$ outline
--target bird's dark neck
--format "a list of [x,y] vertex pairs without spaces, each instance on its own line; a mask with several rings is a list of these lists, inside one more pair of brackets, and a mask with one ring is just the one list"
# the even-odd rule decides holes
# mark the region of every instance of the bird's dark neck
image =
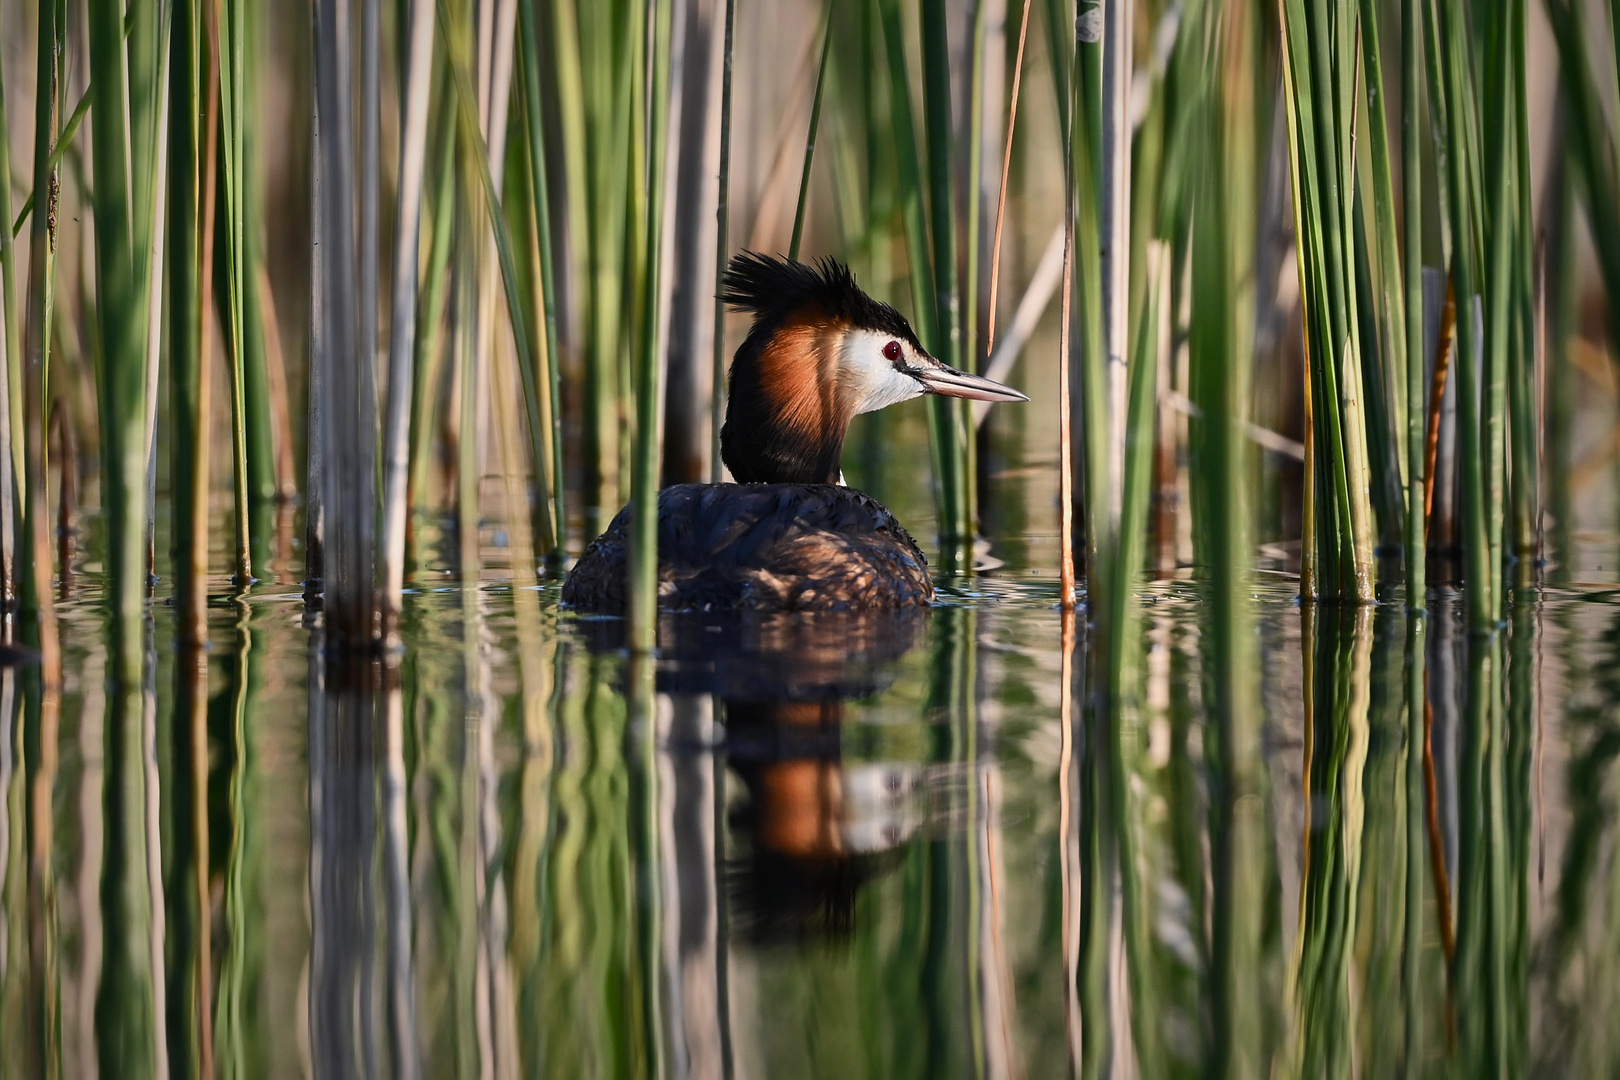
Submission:
[[835,379],[828,377],[826,366],[836,361],[822,347],[795,338],[793,329],[778,326],[766,334],[757,329],[738,351],[731,370],[726,420],[721,433],[722,460],[739,483],[840,483],[842,446],[853,410],[840,399]]

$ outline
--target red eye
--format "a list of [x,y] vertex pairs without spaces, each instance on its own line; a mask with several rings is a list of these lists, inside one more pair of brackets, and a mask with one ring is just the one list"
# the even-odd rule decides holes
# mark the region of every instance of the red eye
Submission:
[[892,363],[898,363],[902,355],[902,347],[898,341],[890,340],[883,348],[883,355]]

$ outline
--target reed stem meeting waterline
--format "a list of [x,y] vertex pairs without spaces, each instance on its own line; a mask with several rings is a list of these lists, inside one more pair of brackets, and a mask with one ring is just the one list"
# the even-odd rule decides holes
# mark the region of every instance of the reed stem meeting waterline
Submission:
[[[289,8],[256,0],[44,0],[0,10],[0,712],[6,723],[5,906],[26,898],[0,948],[0,1040],[23,1030],[42,1063],[74,1004],[17,988],[61,984],[56,871],[94,846],[74,829],[55,837],[64,707],[106,716],[70,724],[108,776],[101,909],[144,944],[110,939],[98,985],[107,1047],[214,992],[237,1003],[273,957],[208,959],[215,908],[245,919],[241,862],[215,882],[210,844],[252,855],[279,842],[237,813],[281,754],[308,755],[311,915],[324,948],[386,878],[407,892],[434,865],[441,922],[383,938],[454,968],[455,988],[394,987],[390,1031],[462,1010],[455,1069],[566,1044],[588,1071],[614,1071],[562,1019],[585,1014],[618,1071],[677,1073],[704,1055],[663,1027],[682,999],[658,952],[681,913],[641,902],[670,888],[675,736],[729,754],[765,837],[770,787],[802,764],[826,793],[830,717],[865,713],[885,685],[949,727],[862,734],[844,750],[926,745],[929,837],[893,897],[934,906],[890,948],[940,973],[960,929],[983,964],[959,1003],[936,981],[914,1020],[971,1012],[973,1036],[929,1051],[1004,1076],[991,1016],[1014,991],[988,956],[998,875],[990,812],[997,741],[981,732],[982,681],[1058,724],[1053,761],[1031,759],[1060,804],[1041,943],[1062,953],[1061,1057],[1077,1073],[1175,1074],[1183,1051],[1153,1026],[1173,1013],[1208,1071],[1235,1074],[1530,1059],[1546,1037],[1508,998],[1596,931],[1567,896],[1543,958],[1514,936],[1532,917],[1525,790],[1544,698],[1601,773],[1601,661],[1559,660],[1569,705],[1543,687],[1543,641],[1577,641],[1590,616],[1560,603],[1604,603],[1620,549],[1615,322],[1620,305],[1620,3],[1445,0],[316,0]],[[762,704],[733,684],[689,716],[667,688],[690,635],[776,660],[820,622],[776,623],[752,605],[769,647],[671,616],[728,571],[694,541],[786,513],[756,480],[817,489],[818,541],[863,548],[863,573],[897,551],[904,582],[756,573],[748,588],[853,609],[904,593],[928,629],[848,630],[860,666]],[[523,987],[478,935],[535,899],[502,876],[523,872],[611,905],[612,941],[572,908],[514,924]],[[888,847],[788,859],[780,832],[751,856],[830,887],[882,875]],[[1011,581],[1062,662],[1002,657],[985,629]],[[186,895],[187,988],[162,987],[161,915],[142,883],[149,870]],[[255,742],[252,698],[307,681],[308,727],[297,750]],[[1279,649],[1298,667],[1302,764],[1271,768]],[[1363,1055],[1365,1008],[1398,982],[1413,1002],[1406,1047]],[[242,1052],[240,1014],[192,1013],[191,1064]],[[344,878],[321,852],[376,817],[375,881]],[[1296,878],[1270,849],[1280,783],[1304,798]],[[795,337],[793,393],[764,387],[756,328]],[[1405,952],[1355,936],[1359,907],[1398,898]],[[611,968],[634,993],[597,1012],[560,988]],[[504,993],[544,1009],[543,1036],[472,1014]],[[787,759],[731,741],[730,719],[797,733]],[[514,799],[550,823],[508,853],[496,827]],[[310,660],[290,683],[274,608],[295,612]],[[1168,881],[1188,911],[1188,960],[1162,941]],[[1602,786],[1573,796],[1580,838],[1602,841]],[[359,972],[312,964],[309,992],[333,1001]],[[375,764],[376,806],[342,787],[351,760]],[[1609,855],[1575,853],[1571,889],[1592,891]],[[775,469],[795,438],[813,444],[814,476]],[[354,1034],[324,1019],[307,1032],[320,1057]],[[923,675],[880,644],[928,640]],[[733,806],[710,776],[705,810],[720,828]],[[231,719],[217,694],[222,639],[230,653]],[[1300,606],[1286,633],[1268,605],[1283,592]],[[1611,1045],[1580,1042],[1591,1062],[1613,1064]],[[343,727],[376,714],[375,744]],[[407,804],[440,806],[422,834]],[[464,706],[466,746],[442,724]],[[90,768],[67,749],[64,784]],[[455,705],[433,696],[454,667]]]

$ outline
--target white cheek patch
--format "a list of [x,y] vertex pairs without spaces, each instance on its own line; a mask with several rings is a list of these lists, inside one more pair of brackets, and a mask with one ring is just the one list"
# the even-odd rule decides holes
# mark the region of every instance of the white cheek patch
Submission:
[[923,395],[922,383],[897,369],[883,353],[884,347],[896,338],[890,335],[862,329],[846,331],[839,344],[838,373],[840,382],[856,404],[855,413],[870,412]]

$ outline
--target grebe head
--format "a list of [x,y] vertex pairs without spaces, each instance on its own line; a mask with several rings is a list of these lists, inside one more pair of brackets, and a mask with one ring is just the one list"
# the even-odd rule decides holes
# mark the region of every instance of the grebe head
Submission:
[[873,299],[858,287],[849,268],[829,258],[811,265],[744,251],[731,259],[719,298],[736,309],[754,313],[753,327],[732,361],[726,422],[721,432],[722,458],[736,480],[745,483],[839,483],[842,444],[851,418],[928,393],[993,401],[1028,401],[1024,394],[998,383],[948,367],[926,353],[904,317],[892,306]]

